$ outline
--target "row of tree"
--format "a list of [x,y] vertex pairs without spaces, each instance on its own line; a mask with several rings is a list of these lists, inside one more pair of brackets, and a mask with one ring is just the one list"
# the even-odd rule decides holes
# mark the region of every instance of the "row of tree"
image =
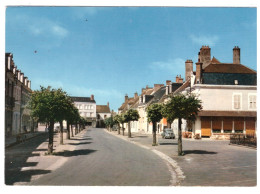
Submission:
[[75,133],[78,133],[81,128],[86,124],[86,120],[80,116],[78,109],[74,105],[72,100],[65,91],[60,88],[56,89],[51,88],[50,86],[46,88],[41,86],[40,89],[33,92],[29,104],[31,111],[31,116],[40,123],[45,123],[48,125],[49,133],[48,154],[51,154],[53,151],[53,149],[54,124],[59,121],[60,127],[60,144],[63,144],[63,121],[66,120],[67,122],[67,139],[70,139],[70,130],[73,136],[72,124],[76,126]]
[[[153,141],[152,145],[156,145],[156,139],[157,123],[161,121],[162,118],[166,118],[168,123],[170,124],[176,119],[178,119],[178,155],[183,155],[182,148],[182,134],[181,130],[182,120],[183,118],[189,122],[194,122],[198,113],[202,108],[201,101],[194,96],[195,95],[190,95],[186,96],[181,94],[170,97],[168,103],[162,104],[156,103],[151,105],[147,107],[146,112],[147,112],[148,122],[151,122],[153,126]],[[105,125],[111,129],[114,125],[118,125],[118,134],[120,134],[120,123],[122,126],[123,136],[124,134],[124,123],[128,123],[128,137],[131,137],[131,133],[130,122],[132,121],[136,121],[139,119],[139,115],[137,111],[133,109],[129,109],[126,113],[124,113],[105,119]]]

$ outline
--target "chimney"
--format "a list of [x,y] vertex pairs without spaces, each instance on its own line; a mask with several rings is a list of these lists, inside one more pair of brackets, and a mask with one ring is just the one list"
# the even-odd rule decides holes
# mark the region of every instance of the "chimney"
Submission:
[[176,77],[176,81],[174,82],[179,83],[179,76],[177,75]]
[[154,91],[158,91],[160,88],[164,86],[164,84],[154,84]]
[[94,95],[92,94],[90,98],[90,100],[94,100]]
[[171,81],[170,80],[166,80],[166,86],[171,84]]
[[134,99],[137,99],[138,98],[138,94],[139,93],[135,92],[134,97]]
[[13,74],[16,75],[17,68],[14,64],[13,70]]
[[28,78],[26,77],[24,77],[24,84],[27,88],[28,87],[27,82]]
[[28,88],[31,89],[31,82],[32,81],[28,80]]
[[191,72],[193,72],[193,61],[191,60],[186,60],[185,65],[185,80],[186,82],[189,78],[190,79]]
[[180,74],[179,78],[178,83],[183,83],[183,77],[182,79]]
[[166,85],[166,95],[170,94],[169,93],[169,85]]
[[10,70],[11,70],[11,66],[12,54],[8,54],[7,59],[7,69]]
[[128,95],[126,93],[125,98],[125,103],[129,102],[128,101]]
[[209,46],[202,46],[200,50],[198,58],[198,62],[204,63],[202,65],[202,67],[203,69],[209,65],[211,61],[211,48],[210,50]]
[[237,46],[236,45],[233,49],[233,64],[240,64],[240,48]]
[[24,73],[21,72],[20,75],[20,80],[23,84],[24,82]]
[[19,70],[17,70],[17,78],[20,82],[20,75],[21,71]]
[[202,68],[202,62],[197,62],[196,65],[196,81],[197,79],[196,83],[198,84],[201,83]]
[[107,107],[109,107],[109,102],[107,102]]
[[147,84],[146,87],[147,90],[149,88]]

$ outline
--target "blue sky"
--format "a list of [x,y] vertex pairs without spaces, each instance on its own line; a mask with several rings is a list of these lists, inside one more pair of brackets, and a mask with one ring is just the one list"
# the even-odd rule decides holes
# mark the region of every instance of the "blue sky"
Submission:
[[137,91],[139,95],[142,88],[148,85],[163,83],[167,80],[175,81],[175,76],[181,74],[184,78],[185,64],[186,59],[191,59],[197,63],[198,53],[202,45],[209,45],[211,49],[211,57],[215,56],[220,62],[231,63],[233,59],[232,50],[234,46],[239,46],[241,50],[241,63],[256,70],[256,8],[206,8],[164,7],[6,7],[6,40],[5,51],[13,53],[15,63],[32,82],[32,89],[39,89],[40,85],[46,86],[50,85],[55,88],[61,87],[72,96],[89,96],[94,93],[96,102],[101,105],[109,102],[112,109],[117,110],[123,102],[126,93],[131,98]]

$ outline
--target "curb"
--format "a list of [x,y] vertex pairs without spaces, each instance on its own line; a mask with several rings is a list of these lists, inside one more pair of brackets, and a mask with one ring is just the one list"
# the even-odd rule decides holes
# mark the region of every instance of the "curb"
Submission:
[[[115,134],[111,133],[105,129],[104,131],[108,132],[107,133],[117,137],[121,139],[129,142],[133,144],[138,145],[138,146],[151,151],[158,155],[161,159],[165,160],[168,165],[170,165],[171,169],[170,171],[172,179],[170,180],[171,184],[170,186],[179,186],[180,184],[185,178],[184,174],[180,167],[178,166],[177,162],[167,155],[159,151],[141,144],[137,142],[132,141],[129,139],[123,138],[126,136],[116,136],[119,134]],[[174,181],[176,177],[176,179],[178,180]],[[171,171],[173,170],[174,172]]]
[[27,138],[26,138],[22,141],[18,141],[5,145],[5,148],[10,148],[11,147],[19,144],[26,141],[38,136],[43,135],[48,133],[46,132],[42,132],[44,133],[40,133]]

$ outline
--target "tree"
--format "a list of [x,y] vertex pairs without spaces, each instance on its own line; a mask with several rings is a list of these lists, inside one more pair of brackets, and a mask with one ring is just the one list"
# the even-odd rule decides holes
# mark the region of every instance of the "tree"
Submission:
[[114,125],[115,123],[118,127],[118,134],[120,134],[120,115],[116,115],[112,118],[114,119]]
[[151,122],[152,122],[153,126],[153,141],[152,145],[154,146],[157,145],[156,142],[156,136],[157,126],[157,122],[158,122],[163,118],[162,113],[163,105],[161,104],[152,104],[148,106],[146,110],[147,112],[148,121]]
[[29,102],[31,110],[31,115],[38,118],[38,122],[45,122],[49,123],[49,137],[48,150],[48,154],[51,154],[53,151],[53,139],[54,127],[54,123],[60,120],[63,114],[64,109],[63,105],[62,100],[64,96],[64,92],[60,89],[59,90],[53,89],[49,86],[46,88],[42,86],[41,85],[41,89],[33,92],[32,95],[30,102]]
[[109,130],[110,131],[111,131],[111,127],[112,128],[114,124],[113,117],[112,116],[107,118],[104,120],[104,122],[106,126]]
[[190,120],[191,121],[195,121],[197,113],[202,109],[201,103],[202,102],[193,95],[186,96],[181,94],[169,98],[171,99],[164,105],[163,111],[163,115],[166,119],[167,117],[167,122],[172,123],[174,119],[178,119],[178,156],[183,155],[182,148],[182,136],[181,129],[182,119]]
[[[124,137],[124,131],[125,131],[124,127],[125,119],[124,114],[120,114],[118,118],[119,123],[122,125],[122,133]],[[119,126],[119,131],[120,129],[120,124]]]
[[73,133],[72,125],[77,123],[78,119],[79,121],[80,115],[78,109],[72,104],[70,108],[71,108],[70,113],[67,118],[67,127],[68,125],[67,132],[67,138],[70,139],[70,128],[72,133],[72,135],[71,133],[72,137],[74,136]]
[[131,133],[130,122],[133,121],[137,121],[140,117],[137,110],[131,109],[130,109],[124,114],[124,118],[125,122],[128,122],[128,137],[131,138]]

